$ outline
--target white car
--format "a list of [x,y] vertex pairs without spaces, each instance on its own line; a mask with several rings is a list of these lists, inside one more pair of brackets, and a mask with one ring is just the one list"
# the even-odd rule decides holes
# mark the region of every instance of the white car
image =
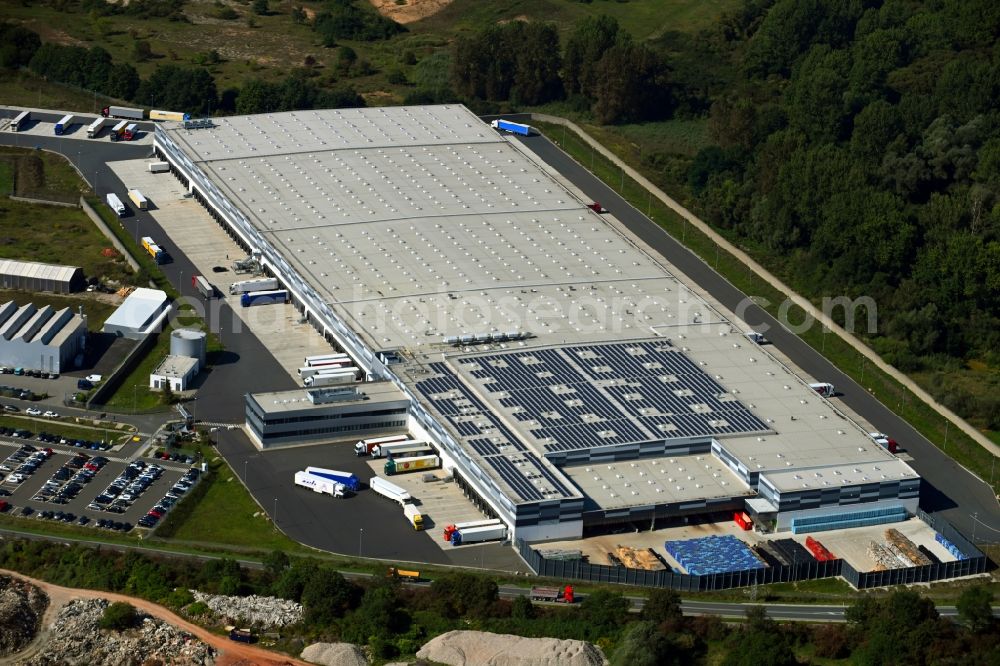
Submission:
[[36,408],[30,407],[25,410],[27,415],[34,416],[38,416],[42,415],[42,411],[41,410]]
[[99,374],[89,374],[85,379],[93,383],[97,383],[103,380],[103,376]]
[[44,412],[43,416],[47,418],[58,418],[59,414],[53,411],[49,410],[48,410]]

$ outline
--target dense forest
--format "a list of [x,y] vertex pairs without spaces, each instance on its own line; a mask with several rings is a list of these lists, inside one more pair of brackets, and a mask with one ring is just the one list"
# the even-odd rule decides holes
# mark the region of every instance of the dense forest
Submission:
[[188,589],[227,595],[265,594],[302,602],[305,616],[301,625],[282,629],[285,649],[302,648],[294,639],[349,642],[368,646],[379,661],[413,654],[430,638],[456,628],[590,641],[602,647],[614,666],[662,666],[713,663],[725,666],[793,665],[809,663],[812,658],[855,664],[919,666],[923,664],[986,665],[1000,662],[1000,626],[991,613],[992,594],[987,586],[968,586],[957,600],[960,624],[940,617],[933,603],[912,590],[898,590],[882,596],[862,596],[848,611],[847,624],[776,623],[768,618],[762,606],[748,606],[744,622],[730,626],[715,616],[684,617],[677,594],[669,590],[652,590],[641,614],[628,613],[630,603],[619,591],[592,590],[574,608],[536,607],[527,598],[501,599],[494,578],[457,571],[435,578],[428,588],[411,588],[377,574],[362,583],[347,579],[330,565],[273,552],[264,558],[262,569],[249,571],[230,559],[210,560],[194,568],[186,561],[36,541],[7,541],[0,548],[0,566],[65,586],[114,591],[156,601],[210,626],[214,623],[205,604],[195,601]]

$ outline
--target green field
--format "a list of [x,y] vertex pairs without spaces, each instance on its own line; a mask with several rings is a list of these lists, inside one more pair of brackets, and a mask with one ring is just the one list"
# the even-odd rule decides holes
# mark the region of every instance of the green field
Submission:
[[303,554],[312,551],[286,537],[275,529],[269,518],[255,502],[233,471],[219,456],[210,461],[211,472],[203,482],[204,488],[195,487],[191,495],[175,507],[157,533],[157,537],[192,545],[207,544],[230,547],[237,552],[248,550],[263,552],[274,550]]

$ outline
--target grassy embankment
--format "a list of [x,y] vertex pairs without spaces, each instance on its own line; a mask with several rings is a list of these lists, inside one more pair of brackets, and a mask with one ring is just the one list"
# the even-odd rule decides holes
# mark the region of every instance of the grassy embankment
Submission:
[[[11,428],[25,428],[36,434],[43,432],[73,439],[79,439],[103,441],[109,441],[116,445],[128,441],[132,436],[134,428],[127,424],[101,421],[95,426],[94,420],[63,416],[58,419],[38,418],[21,415],[2,414],[0,418],[0,426],[5,426]],[[47,445],[35,442],[36,447]]]

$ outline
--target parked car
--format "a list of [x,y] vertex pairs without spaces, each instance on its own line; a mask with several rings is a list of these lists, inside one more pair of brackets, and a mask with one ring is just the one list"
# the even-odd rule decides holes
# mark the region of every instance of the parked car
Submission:
[[20,411],[19,408],[13,405],[8,404],[4,404],[3,406],[3,410],[7,412],[10,412],[15,413]]
[[42,415],[43,417],[50,418],[58,418],[59,414],[51,410],[46,410]]
[[32,407],[30,407],[25,410],[27,415],[34,416],[38,416],[42,415],[42,411],[39,409]]

